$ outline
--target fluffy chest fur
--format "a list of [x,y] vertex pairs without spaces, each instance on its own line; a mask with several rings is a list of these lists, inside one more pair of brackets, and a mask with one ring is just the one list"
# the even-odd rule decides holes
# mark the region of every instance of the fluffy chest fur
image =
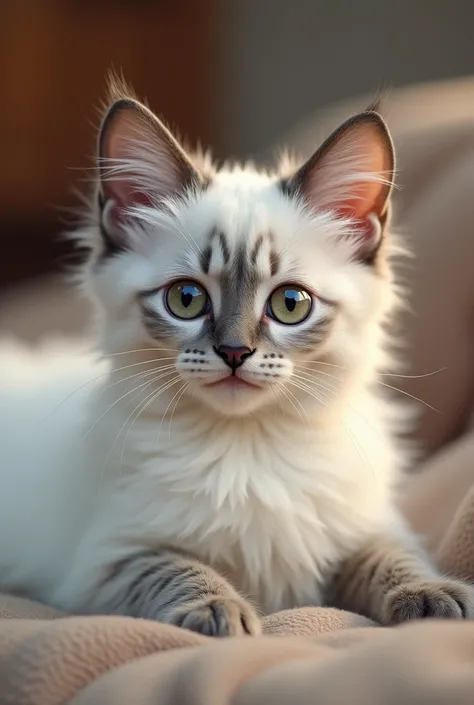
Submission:
[[108,518],[106,525],[101,521],[102,541],[114,543],[120,555],[117,537],[126,537],[126,551],[131,541],[140,546],[165,544],[188,550],[226,574],[267,612],[297,604],[317,603],[322,599],[321,588],[328,570],[366,536],[388,521],[390,498],[395,462],[385,430],[374,412],[377,406],[368,398],[366,404],[336,420],[329,418],[322,424],[277,410],[237,421],[191,412],[175,417],[170,428],[154,417],[137,421],[128,436],[126,450],[118,449],[110,466],[121,466],[120,479],[114,474],[113,487],[108,490],[107,509],[100,504],[99,515]]

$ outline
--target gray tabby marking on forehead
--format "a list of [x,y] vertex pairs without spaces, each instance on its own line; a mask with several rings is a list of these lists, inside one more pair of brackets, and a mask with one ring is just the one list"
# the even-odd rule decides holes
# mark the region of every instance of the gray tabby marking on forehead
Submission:
[[216,244],[218,241],[221,251],[223,260],[225,265],[229,263],[231,254],[226,235],[216,227],[212,230],[208,240],[208,242],[202,252],[200,259],[200,264],[202,271],[207,275],[209,272],[213,251]]
[[209,272],[212,255],[212,246],[209,244],[207,244],[201,253],[200,258],[200,266],[204,274],[208,274]]
[[251,263],[254,265],[256,264],[258,255],[263,245],[264,241],[264,237],[261,233],[257,238],[253,248],[251,252],[250,259]]
[[245,245],[237,249],[228,266],[221,273],[222,304],[220,314],[215,326],[214,335],[218,345],[226,345],[254,347],[258,322],[254,309],[254,302],[260,280],[249,258]]
[[275,276],[279,272],[281,263],[280,259],[280,255],[275,251],[273,249],[270,253],[270,270],[271,276]]
[[270,232],[258,235],[250,254],[250,262],[255,266],[257,262],[259,254],[264,244],[267,243],[269,251],[269,269],[271,276],[275,276],[278,272],[280,267],[280,256],[276,251],[274,245],[274,235]]
[[230,249],[228,243],[227,244],[227,239],[224,233],[220,231],[219,236],[219,241],[222,252],[223,260],[224,260],[224,264],[228,264],[230,259]]
[[219,318],[216,322],[214,330],[214,336],[218,344],[254,347],[258,338],[261,334],[260,319],[254,305],[257,293],[257,289],[263,278],[257,263],[265,245],[268,245],[268,270],[273,277],[280,269],[280,258],[274,247],[274,237],[270,231],[259,235],[250,249],[244,242],[235,252],[221,273],[222,301],[222,306]]

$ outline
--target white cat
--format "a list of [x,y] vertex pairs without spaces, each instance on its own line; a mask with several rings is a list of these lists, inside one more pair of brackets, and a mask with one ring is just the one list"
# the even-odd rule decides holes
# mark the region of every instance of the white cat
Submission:
[[98,178],[88,220],[77,236],[91,251],[81,279],[84,292],[96,302],[99,358],[76,350],[45,349],[41,355],[5,347],[1,354],[0,447],[0,588],[28,595],[70,611],[118,613],[155,618],[209,634],[259,633],[256,609],[268,612],[291,606],[327,603],[359,611],[385,623],[426,616],[474,617],[474,591],[467,584],[442,579],[424,556],[394,508],[394,490],[405,460],[396,440],[403,415],[383,399],[376,377],[387,361],[385,324],[396,300],[389,262],[391,244],[386,225],[394,166],[393,148],[386,126],[377,112],[371,109],[345,122],[300,169],[285,165],[275,174],[249,166],[215,169],[207,158],[189,156],[156,117],[133,97],[115,94],[103,120],[98,147]]

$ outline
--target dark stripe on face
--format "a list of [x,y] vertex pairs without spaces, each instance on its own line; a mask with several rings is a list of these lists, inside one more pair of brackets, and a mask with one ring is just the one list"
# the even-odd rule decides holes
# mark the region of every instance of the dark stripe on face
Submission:
[[318,349],[326,340],[331,331],[336,315],[336,310],[330,312],[322,319],[315,321],[312,325],[307,328],[300,330],[296,327],[291,338],[291,347],[303,353],[311,353]]
[[225,234],[221,231],[219,234],[219,240],[223,258],[224,262],[225,265],[229,263],[230,257],[230,251]]
[[264,235],[259,235],[251,252],[250,259],[251,263],[255,266],[261,249],[265,242],[268,241],[269,251],[269,267],[271,276],[275,276],[278,272],[280,267],[280,257],[274,246],[274,238],[272,233],[269,232]]
[[226,236],[224,233],[216,228],[214,228],[211,233],[207,244],[201,254],[200,259],[200,265],[202,270],[205,274],[209,273],[210,266],[212,258],[213,249],[217,240],[218,240],[222,255],[224,265],[228,264],[231,256],[230,249]]
[[272,250],[270,252],[270,268],[271,276],[275,276],[279,271],[281,262],[280,260],[280,256],[276,251]]
[[259,252],[263,244],[264,240],[264,239],[263,235],[259,235],[252,250],[250,258],[251,264],[255,266]]
[[212,247],[209,243],[204,249],[201,254],[200,259],[200,264],[202,271],[206,274],[208,274],[212,255]]
[[151,337],[156,340],[164,340],[175,339],[177,336],[176,329],[171,322],[162,316],[147,303],[146,300],[142,299],[141,306],[144,325]]

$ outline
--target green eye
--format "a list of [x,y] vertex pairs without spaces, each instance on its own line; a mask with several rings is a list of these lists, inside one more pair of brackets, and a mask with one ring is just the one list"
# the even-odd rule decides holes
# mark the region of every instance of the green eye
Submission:
[[177,318],[187,320],[191,320],[199,317],[206,313],[209,307],[209,298],[205,289],[197,283],[190,281],[179,281],[171,285],[168,289],[165,296],[167,308],[171,314]]
[[312,296],[305,290],[297,286],[285,285],[275,290],[269,298],[267,308],[267,314],[280,323],[287,325],[295,325],[304,321],[310,314],[312,307]]

